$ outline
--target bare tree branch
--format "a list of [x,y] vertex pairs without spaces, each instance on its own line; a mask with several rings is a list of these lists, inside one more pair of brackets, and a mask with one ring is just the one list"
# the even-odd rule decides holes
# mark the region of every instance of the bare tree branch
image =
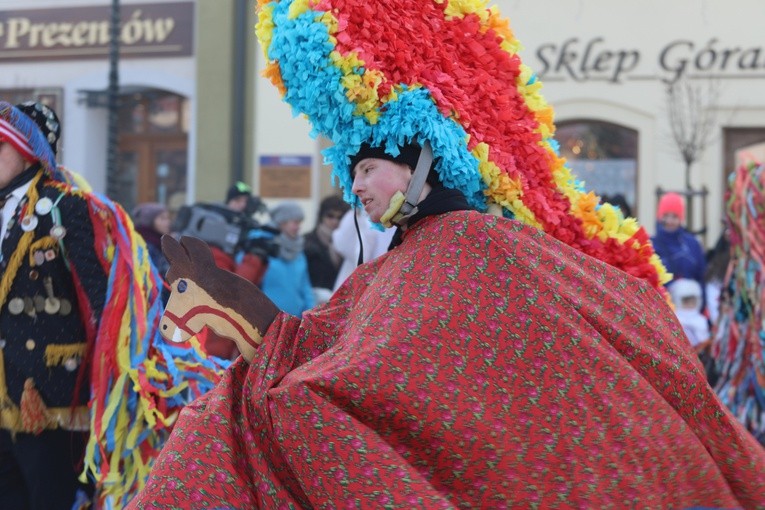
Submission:
[[691,190],[690,179],[690,170],[694,163],[700,159],[711,137],[716,118],[716,107],[720,92],[719,81],[712,79],[706,79],[693,82],[686,77],[671,84],[667,88],[667,107],[671,131],[673,140],[682,160],[685,164],[685,188]]

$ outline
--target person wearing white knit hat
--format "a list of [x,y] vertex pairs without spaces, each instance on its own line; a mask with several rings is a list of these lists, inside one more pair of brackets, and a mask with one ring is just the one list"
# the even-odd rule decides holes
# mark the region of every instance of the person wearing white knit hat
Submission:
[[278,246],[278,253],[268,257],[268,267],[263,277],[262,284],[263,292],[282,310],[298,317],[304,312],[315,306],[315,299],[309,276],[307,260],[303,249],[304,245],[304,238],[299,233],[304,216],[304,212],[299,204],[293,201],[285,201],[274,207],[270,212],[271,220],[274,226],[279,229],[280,234],[273,239]]
[[710,331],[708,319],[701,313],[702,299],[702,288],[695,280],[684,278],[674,280],[669,289],[675,308],[676,315],[692,347],[699,353],[709,345]]

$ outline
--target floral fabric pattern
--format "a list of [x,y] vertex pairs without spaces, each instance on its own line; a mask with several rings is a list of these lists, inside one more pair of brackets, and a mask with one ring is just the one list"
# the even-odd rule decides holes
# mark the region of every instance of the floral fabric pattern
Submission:
[[356,270],[328,303],[303,315],[302,320],[281,313],[266,334],[259,354],[250,366],[240,360],[230,368],[217,388],[183,410],[170,439],[157,461],[144,491],[132,503],[130,508],[512,508],[686,508],[696,506],[730,508],[765,508],[765,454],[710,390],[699,363],[662,296],[647,283],[581,253],[522,223],[473,212],[455,212],[424,219],[408,231],[401,246]]

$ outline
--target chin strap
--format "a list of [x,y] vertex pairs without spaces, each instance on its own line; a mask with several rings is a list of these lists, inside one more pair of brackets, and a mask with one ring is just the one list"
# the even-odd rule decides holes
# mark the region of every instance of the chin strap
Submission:
[[397,213],[391,218],[390,223],[400,226],[405,225],[410,217],[418,212],[417,204],[423,189],[433,161],[433,156],[431,147],[429,142],[425,141],[422,145],[416,168],[408,187],[404,201],[401,205]]
[[361,265],[364,261],[363,248],[363,241],[360,229],[358,219],[357,210],[354,206],[352,212],[354,219],[354,223],[357,236],[359,243],[359,253],[357,259],[357,267]]

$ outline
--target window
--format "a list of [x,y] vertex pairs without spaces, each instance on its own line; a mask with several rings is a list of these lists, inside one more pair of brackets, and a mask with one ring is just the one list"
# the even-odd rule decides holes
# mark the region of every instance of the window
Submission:
[[145,88],[136,89],[121,95],[119,106],[119,167],[117,171],[118,189],[112,198],[119,202],[129,211],[136,205],[143,202],[162,202],[172,210],[184,203],[187,189],[187,164],[189,116],[189,99],[164,90]]
[[624,197],[630,210],[622,212],[628,215],[636,216],[638,160],[638,131],[609,122],[589,120],[576,120],[558,123],[556,138],[560,144],[560,153],[567,161],[574,174],[579,180],[584,181],[586,189],[608,199],[620,194]]
[[154,89],[149,89],[120,96],[119,117],[119,130],[121,134],[188,134],[188,115],[189,110],[188,99],[172,93]]

